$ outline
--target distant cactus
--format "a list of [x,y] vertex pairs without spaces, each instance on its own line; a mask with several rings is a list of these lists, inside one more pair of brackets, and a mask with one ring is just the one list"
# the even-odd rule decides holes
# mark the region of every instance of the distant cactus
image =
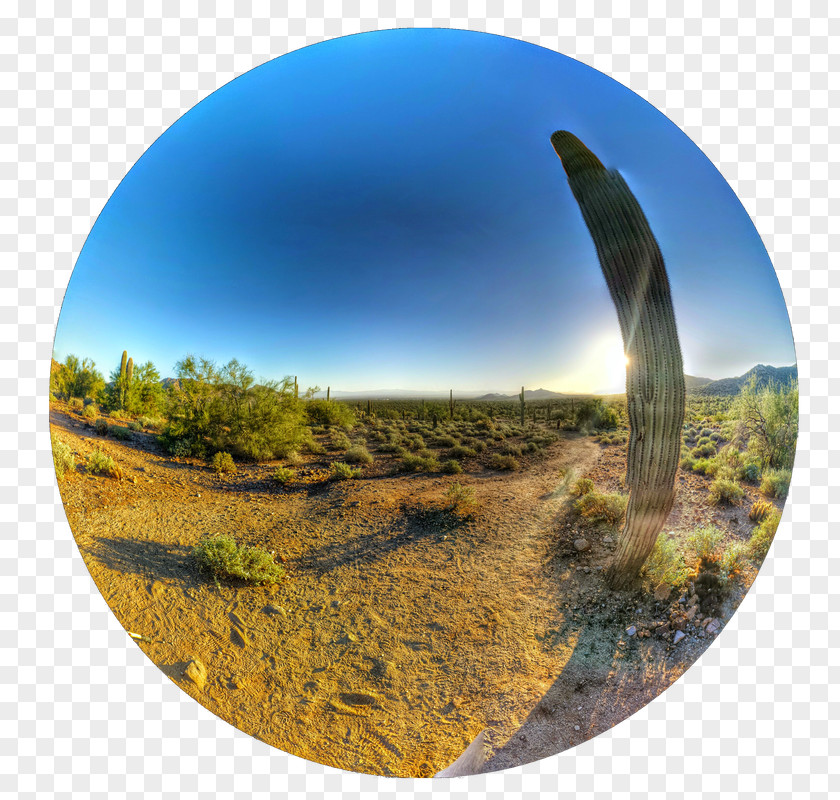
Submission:
[[520,421],[522,426],[524,427],[525,421],[525,390],[523,385],[521,391],[519,395],[520,405]]
[[330,388],[329,385],[327,388],[326,399],[328,403],[330,400]]
[[685,408],[685,391],[683,365],[669,283],[663,258],[644,213],[621,175],[615,170],[607,170],[600,161],[577,137],[565,131],[556,131],[550,140],[567,173],[569,184],[589,230],[616,310],[629,363],[627,371],[626,388],[630,433],[628,444],[626,482],[630,492],[625,521],[614,559],[607,571],[607,581],[612,589],[625,588],[633,582],[654,546],[675,498],[674,482],[680,455],[680,440]]
[[449,412],[450,419],[454,419],[454,404],[453,391],[454,390],[450,389]]

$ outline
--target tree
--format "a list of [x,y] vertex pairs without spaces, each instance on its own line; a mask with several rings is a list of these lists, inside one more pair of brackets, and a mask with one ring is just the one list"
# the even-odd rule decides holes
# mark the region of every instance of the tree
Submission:
[[673,504],[685,407],[685,390],[682,358],[670,288],[663,258],[644,213],[621,175],[615,170],[607,170],[600,161],[577,137],[565,131],[555,131],[550,140],[567,173],[568,181],[596,247],[598,259],[616,309],[628,362],[626,388],[630,434],[628,443],[626,483],[630,491],[623,530],[620,534],[617,551],[605,575],[610,588],[625,588],[636,580],[640,569],[651,552]]
[[791,381],[788,385],[781,386],[772,381],[761,387],[753,374],[742,388],[736,400],[734,408],[738,423],[739,434],[748,440],[748,448],[760,458],[764,467],[792,469],[798,432],[798,381]]

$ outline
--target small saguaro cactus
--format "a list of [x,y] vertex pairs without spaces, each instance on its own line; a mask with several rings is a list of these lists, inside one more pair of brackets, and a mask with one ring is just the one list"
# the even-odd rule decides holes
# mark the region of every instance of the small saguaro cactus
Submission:
[[294,375],[294,395],[296,399],[299,397],[298,377]]
[[519,395],[520,405],[520,421],[522,426],[524,427],[525,421],[525,390],[523,385],[521,391]]
[[550,140],[566,172],[570,187],[594,242],[600,265],[616,309],[628,361],[626,389],[630,434],[628,441],[626,483],[630,491],[625,519],[615,556],[606,573],[607,583],[612,589],[625,588],[634,582],[651,551],[673,505],[685,407],[685,387],[682,359],[670,287],[663,257],[641,207],[617,170],[607,170],[598,158],[572,133],[557,130]]
[[326,399],[328,403],[330,400],[330,386],[328,386],[327,388]]
[[450,389],[449,412],[450,419],[454,419],[454,404],[453,391],[454,390]]
[[131,379],[131,372],[129,368],[129,363],[131,366],[131,370],[133,370],[133,360],[129,359],[125,349],[122,354],[120,368],[118,390],[119,405],[120,409],[124,409],[126,404],[128,388],[128,385]]

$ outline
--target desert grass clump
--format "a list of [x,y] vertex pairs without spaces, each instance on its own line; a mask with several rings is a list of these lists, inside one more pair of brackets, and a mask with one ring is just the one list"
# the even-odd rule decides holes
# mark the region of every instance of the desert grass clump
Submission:
[[284,485],[294,478],[295,474],[294,470],[287,467],[283,467],[281,466],[276,469],[272,475],[272,479],[282,485]]
[[761,523],[774,509],[774,507],[769,501],[759,500],[754,503],[751,508],[748,515],[750,520],[757,523]]
[[709,495],[709,501],[715,505],[721,505],[726,504],[735,506],[740,503],[744,496],[744,492],[737,482],[725,476],[716,477],[710,486]]
[[426,472],[439,472],[442,466],[434,456],[408,453],[403,457],[399,467],[400,471],[413,473]]
[[236,473],[236,467],[232,457],[228,452],[220,451],[213,455],[210,465],[217,474],[221,474]]
[[449,454],[453,459],[466,458],[472,458],[477,456],[478,454],[477,450],[472,447],[463,445],[455,445],[451,450]]
[[361,468],[357,467],[355,468],[344,462],[335,462],[331,465],[330,474],[330,478],[333,480],[341,480],[356,479],[361,477]]
[[99,449],[95,449],[88,458],[86,466],[87,470],[92,474],[100,474],[110,477],[121,478],[121,471],[112,458]]
[[357,444],[347,449],[344,455],[344,462],[352,464],[369,464],[373,462],[373,457],[364,445]]
[[747,545],[747,550],[751,558],[755,560],[763,560],[768,552],[781,519],[781,513],[774,508],[753,531]]
[[570,491],[571,494],[576,497],[581,497],[594,491],[594,483],[590,478],[580,477],[572,485]]
[[62,480],[67,472],[74,472],[76,467],[75,457],[69,445],[55,437],[51,437],[52,448],[55,472],[58,480]]
[[714,526],[708,525],[693,531],[686,539],[686,544],[689,550],[698,561],[706,561],[706,562],[718,560],[718,552],[723,541],[724,536],[723,532]]
[[444,509],[459,516],[470,516],[476,511],[478,506],[473,488],[468,486],[464,486],[457,482],[450,485],[447,490],[444,497]]
[[332,429],[329,436],[329,440],[327,445],[328,449],[335,451],[340,450],[346,450],[351,447],[351,443],[348,437],[342,430]]
[[684,584],[688,576],[689,572],[681,551],[678,541],[663,531],[658,537],[652,551],[642,568],[641,572],[643,583],[649,590],[655,590],[664,585],[673,588],[678,588]]
[[786,498],[788,493],[791,477],[791,470],[785,469],[771,469],[764,472],[761,479],[760,488],[761,493],[768,497],[782,499]]
[[710,442],[705,443],[705,444],[695,447],[691,451],[691,456],[697,459],[710,457],[716,455],[716,446]]
[[628,500],[627,496],[619,493],[600,493],[593,490],[581,496],[573,505],[579,515],[594,522],[603,522],[613,527],[619,526],[624,516]]
[[749,554],[748,546],[742,542],[736,541],[727,546],[722,553],[720,560],[720,569],[723,576],[730,579],[735,575],[742,572],[747,563]]
[[450,459],[450,460],[443,462],[440,469],[445,474],[462,474],[463,469],[458,461],[454,459]]
[[276,583],[284,576],[284,569],[274,561],[273,555],[258,547],[240,545],[230,536],[221,535],[202,539],[193,549],[192,553],[200,569],[211,574],[216,578],[241,580],[256,585]]
[[502,471],[515,471],[519,469],[519,462],[511,455],[503,455],[499,453],[495,453],[491,459],[490,464],[491,469]]

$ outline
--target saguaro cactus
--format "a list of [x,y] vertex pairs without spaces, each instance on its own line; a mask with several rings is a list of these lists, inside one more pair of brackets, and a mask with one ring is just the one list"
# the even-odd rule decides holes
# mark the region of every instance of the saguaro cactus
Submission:
[[520,405],[520,420],[522,427],[524,427],[525,421],[525,390],[523,385],[521,391],[519,395]]
[[453,391],[454,390],[450,389],[449,408],[449,413],[450,419],[454,419],[454,402]]
[[127,390],[127,364],[128,358],[126,349],[122,354],[120,368],[118,389],[119,397],[119,406],[121,410],[125,407]]
[[675,495],[674,482],[680,454],[680,440],[685,408],[685,389],[683,365],[669,282],[661,252],[642,209],[621,175],[615,170],[607,170],[600,161],[577,137],[565,131],[556,131],[550,140],[567,173],[568,181],[595,244],[599,261],[617,312],[628,361],[626,387],[630,434],[628,441],[626,483],[630,491],[625,521],[614,558],[606,573],[607,583],[613,588],[623,588],[632,583],[650,553],[672,507]]

